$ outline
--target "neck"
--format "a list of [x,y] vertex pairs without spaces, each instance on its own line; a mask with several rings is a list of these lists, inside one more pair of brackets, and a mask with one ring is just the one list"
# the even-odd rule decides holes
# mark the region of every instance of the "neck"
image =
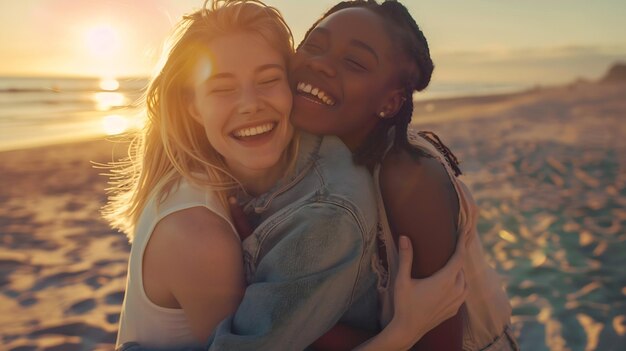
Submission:
[[354,154],[365,142],[368,136],[374,129],[378,127],[378,121],[373,119],[373,123],[367,124],[362,128],[357,129],[349,133],[338,136],[342,141],[350,150]]
[[365,136],[357,136],[350,134],[352,135],[347,135],[339,136],[343,143],[349,148],[352,153],[355,153],[358,148],[363,144],[365,140]]
[[285,174],[287,170],[287,161],[284,154],[279,161],[273,167],[258,170],[245,168],[240,166],[229,165],[232,175],[240,182],[247,193],[252,196],[257,196],[266,192],[272,188]]

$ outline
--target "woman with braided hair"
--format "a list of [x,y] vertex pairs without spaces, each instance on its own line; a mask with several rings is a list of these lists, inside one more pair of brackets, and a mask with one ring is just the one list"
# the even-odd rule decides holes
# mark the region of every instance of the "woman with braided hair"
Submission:
[[[382,305],[380,325],[385,326],[393,316],[393,282],[397,274],[398,256],[397,245],[399,233],[408,236],[413,244],[412,277],[419,278],[430,276],[444,266],[453,253],[457,239],[463,235],[476,232],[477,208],[467,188],[457,177],[461,173],[455,156],[433,133],[417,132],[409,127],[413,110],[412,94],[427,88],[434,68],[426,38],[406,8],[397,1],[342,1],[330,9],[311,27],[300,44],[291,65],[291,80],[295,91],[292,121],[296,127],[312,133],[337,135],[352,151],[356,162],[366,166],[374,176],[379,204],[381,255],[379,290]],[[511,308],[498,276],[485,260],[479,239],[473,241],[463,262],[469,292],[464,305],[457,314],[439,325],[419,340],[413,349],[422,350],[516,350],[517,346],[509,328]],[[337,326],[315,344],[322,349],[348,349],[365,337],[354,330]]]

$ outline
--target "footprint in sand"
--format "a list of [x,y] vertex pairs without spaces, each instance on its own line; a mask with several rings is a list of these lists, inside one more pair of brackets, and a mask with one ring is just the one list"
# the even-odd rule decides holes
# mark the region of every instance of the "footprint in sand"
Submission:
[[108,294],[105,298],[106,303],[110,305],[121,305],[123,301],[125,293],[125,291],[119,291]]
[[25,296],[22,296],[17,299],[18,303],[22,306],[25,307],[31,306],[37,303],[39,300],[35,297],[30,294],[25,294]]
[[108,323],[113,324],[117,324],[119,321],[120,313],[110,313],[106,315],[106,319]]
[[85,313],[89,311],[90,311],[96,307],[96,303],[94,299],[90,298],[78,302],[70,306],[65,312],[65,314],[72,315],[84,314]]
[[82,344],[77,342],[64,342],[64,343],[44,348],[41,350],[48,351],[77,351],[84,350],[84,348]]
[[106,275],[97,275],[90,277],[85,280],[85,283],[93,289],[96,290],[105,285],[113,279],[110,276]]
[[70,284],[76,282],[79,276],[83,274],[89,270],[81,270],[74,272],[63,272],[55,274],[45,277],[41,279],[33,286],[32,291],[39,291],[46,288],[50,286],[61,286]]
[[46,335],[78,336],[83,338],[101,342],[110,341],[114,341],[116,337],[117,331],[109,332],[103,329],[86,323],[77,322],[37,329],[28,335],[30,338]]
[[80,202],[74,201],[70,201],[66,204],[65,209],[66,210],[71,212],[80,210],[84,208],[85,206],[85,204]]
[[19,346],[9,349],[9,351],[33,351],[38,350],[38,347],[34,345],[25,345],[23,346]]

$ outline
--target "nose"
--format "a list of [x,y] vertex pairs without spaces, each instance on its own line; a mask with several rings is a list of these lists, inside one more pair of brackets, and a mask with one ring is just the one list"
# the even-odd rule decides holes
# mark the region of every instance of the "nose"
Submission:
[[238,112],[241,114],[253,114],[257,112],[263,108],[263,100],[259,93],[253,85],[242,88],[239,99],[238,104]]
[[310,58],[308,64],[311,69],[315,71],[325,75],[329,77],[336,77],[336,70],[332,64],[328,55],[318,55]]

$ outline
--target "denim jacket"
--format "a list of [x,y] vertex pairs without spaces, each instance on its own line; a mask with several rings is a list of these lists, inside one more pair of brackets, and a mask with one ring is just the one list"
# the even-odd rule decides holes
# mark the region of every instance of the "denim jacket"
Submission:
[[[319,137],[303,133],[294,175],[278,183],[272,190],[250,201],[245,208],[257,226],[253,234],[244,241],[243,246],[248,286],[236,313],[220,323],[209,340],[209,350],[303,350],[338,322],[366,330],[378,330],[378,305],[376,285],[377,277],[372,267],[376,257],[375,248],[377,224],[377,210],[372,178],[366,169],[353,165],[351,151],[336,137]],[[142,350],[135,346],[125,350]]]

